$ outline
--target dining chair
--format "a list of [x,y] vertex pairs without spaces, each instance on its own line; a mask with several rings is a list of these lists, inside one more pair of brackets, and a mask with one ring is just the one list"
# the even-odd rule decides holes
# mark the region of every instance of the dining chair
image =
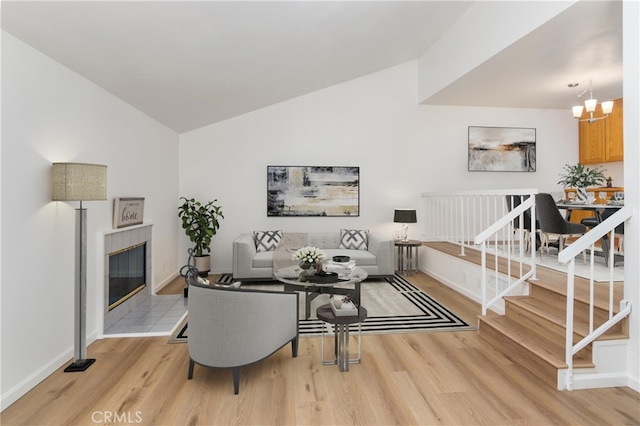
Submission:
[[574,236],[579,236],[584,235],[587,230],[586,226],[582,224],[569,222],[564,218],[557,207],[553,197],[547,193],[540,193],[536,195],[536,213],[537,219],[540,225],[541,233],[543,237],[543,251],[545,247],[548,255],[550,242],[549,239],[550,236],[557,236],[558,246],[558,251],[562,251],[564,247],[567,238]]
[[[615,236],[617,243],[615,246],[619,253],[624,253],[624,223],[623,223],[615,227],[614,237]],[[581,220],[581,224],[582,224],[589,228],[594,228],[600,223],[596,217],[589,217]],[[615,210],[609,209],[605,209],[601,216],[600,222],[604,221],[614,213],[615,213]],[[614,246],[612,243],[612,247]]]
[[[523,239],[525,251],[529,253],[530,245],[531,215],[529,209],[522,213],[523,223],[522,227],[523,233],[522,237]],[[508,212],[519,206],[523,200],[527,199],[530,195],[505,195]],[[538,232],[540,229],[539,221],[536,219],[536,252],[542,246],[540,237]],[[520,230],[520,215],[513,220],[514,234]]]

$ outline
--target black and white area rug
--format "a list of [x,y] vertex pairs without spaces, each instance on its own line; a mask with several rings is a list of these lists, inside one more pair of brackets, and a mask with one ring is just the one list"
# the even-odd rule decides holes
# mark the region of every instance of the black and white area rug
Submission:
[[[369,280],[362,283],[361,288],[361,302],[368,312],[368,317],[362,324],[362,334],[370,334],[416,333],[423,332],[454,331],[468,331],[477,329],[463,320],[450,310],[401,276],[395,275],[391,281],[381,280]],[[329,295],[323,294],[314,299],[311,306],[312,316],[308,319],[303,319],[304,300],[301,294],[301,312],[299,324],[300,336],[319,336],[325,326],[325,332],[330,331],[330,326],[322,321],[315,318],[315,311],[317,307],[329,302]],[[186,342],[188,335],[188,324],[186,320],[175,329],[170,342]],[[277,291],[283,289],[283,285],[276,283],[263,283],[259,284],[243,284],[242,288],[264,289]],[[352,325],[352,330],[357,331],[357,325]]]

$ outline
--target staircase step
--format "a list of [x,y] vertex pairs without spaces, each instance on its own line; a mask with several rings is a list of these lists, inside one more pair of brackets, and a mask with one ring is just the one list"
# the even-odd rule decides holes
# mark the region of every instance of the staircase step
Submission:
[[[531,296],[538,290],[551,292],[543,294],[551,298],[556,297],[566,298],[566,285],[567,277],[566,273],[561,272],[538,266],[536,275],[537,279],[528,281],[531,287]],[[608,311],[609,303],[609,281],[605,282],[594,282],[594,302],[596,307]],[[574,282],[574,299],[578,302],[588,305],[590,300],[590,285],[589,280],[579,277],[575,277]],[[614,282],[614,300],[618,301],[623,299],[624,282]],[[619,311],[619,307],[615,304],[614,309],[614,314]],[[542,292],[539,296],[543,297]]]
[[[510,320],[515,322],[537,334],[543,336],[548,340],[560,345],[565,341],[565,336],[566,330],[563,318],[564,312],[548,302],[526,296],[510,296],[504,298],[505,302],[505,314]],[[546,305],[546,309],[540,309],[539,304]]]
[[[505,316],[479,316],[479,332],[480,336],[491,343],[507,355],[513,361],[521,365],[551,385],[556,389],[558,369],[567,368],[563,346],[537,334],[521,324]],[[583,351],[574,357],[573,362],[574,368],[593,368],[594,366],[590,359],[585,357]]]
[[[504,296],[506,315],[499,315],[491,311],[485,316],[479,316],[479,336],[493,345],[513,362],[527,369],[554,388],[558,388],[558,371],[567,368],[565,360],[566,307],[567,277],[566,273],[538,266],[535,280],[528,279],[529,291],[527,296]],[[588,279],[574,277],[574,342],[578,341],[588,334],[589,324],[589,305],[591,297],[591,284]],[[593,282],[594,294],[594,329],[608,320],[609,312],[610,282]],[[575,370],[595,368],[592,355],[593,345],[588,345],[571,359]],[[513,261],[509,264],[507,259],[501,258],[495,259],[490,254],[487,258],[488,270],[496,269],[505,275],[519,270],[518,264]],[[629,318],[627,317],[614,326],[597,340],[616,339],[627,339],[629,334]],[[613,282],[613,314],[619,313],[619,303],[623,298],[624,282]],[[426,244],[433,248],[454,256],[459,256],[460,250],[458,246],[448,243],[436,242]],[[472,249],[466,249],[466,260],[481,265],[480,251]],[[523,270],[528,271],[526,264]]]
[[[560,338],[560,343],[564,344],[566,325],[566,308],[565,301],[560,301],[552,302],[534,297],[530,296],[509,296],[504,298],[507,308],[507,316],[510,316],[509,307],[517,308],[519,313],[529,319],[533,326],[538,326],[538,334],[543,330]],[[583,312],[576,310],[574,317],[574,334],[577,341],[589,334],[588,308]],[[618,323],[599,338],[597,340],[608,340],[628,338],[628,331],[626,334],[622,323]],[[594,323],[594,329],[596,328],[607,320],[607,313],[596,309]],[[513,320],[518,320],[514,316]]]

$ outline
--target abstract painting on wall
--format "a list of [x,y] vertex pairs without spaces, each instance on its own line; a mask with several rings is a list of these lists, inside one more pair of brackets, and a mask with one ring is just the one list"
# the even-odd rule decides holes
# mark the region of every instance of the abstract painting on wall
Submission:
[[503,171],[536,172],[536,128],[485,127],[468,126],[468,171]]
[[267,216],[359,216],[359,167],[309,166],[267,166]]

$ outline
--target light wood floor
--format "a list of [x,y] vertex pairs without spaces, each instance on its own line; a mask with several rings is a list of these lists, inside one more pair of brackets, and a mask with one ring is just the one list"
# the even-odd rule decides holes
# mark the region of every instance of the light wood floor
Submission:
[[[105,339],[90,344],[88,356],[98,359],[85,373],[63,373],[61,368],[2,413],[1,425],[81,425],[117,423],[136,423],[148,425],[352,425],[401,425],[424,424],[467,425],[489,424],[570,425],[640,425],[640,395],[627,387],[567,392],[557,391],[520,368],[479,337],[476,331],[364,336],[363,361],[341,374],[335,366],[322,366],[320,356],[320,338],[301,337],[298,357],[292,359],[290,345],[260,363],[241,369],[240,395],[234,396],[230,371],[196,367],[193,380],[187,380],[188,353],[186,344],[168,344],[166,337]],[[409,279],[475,326],[480,309],[478,305],[421,273]],[[182,292],[182,283],[176,280],[174,291]]]

